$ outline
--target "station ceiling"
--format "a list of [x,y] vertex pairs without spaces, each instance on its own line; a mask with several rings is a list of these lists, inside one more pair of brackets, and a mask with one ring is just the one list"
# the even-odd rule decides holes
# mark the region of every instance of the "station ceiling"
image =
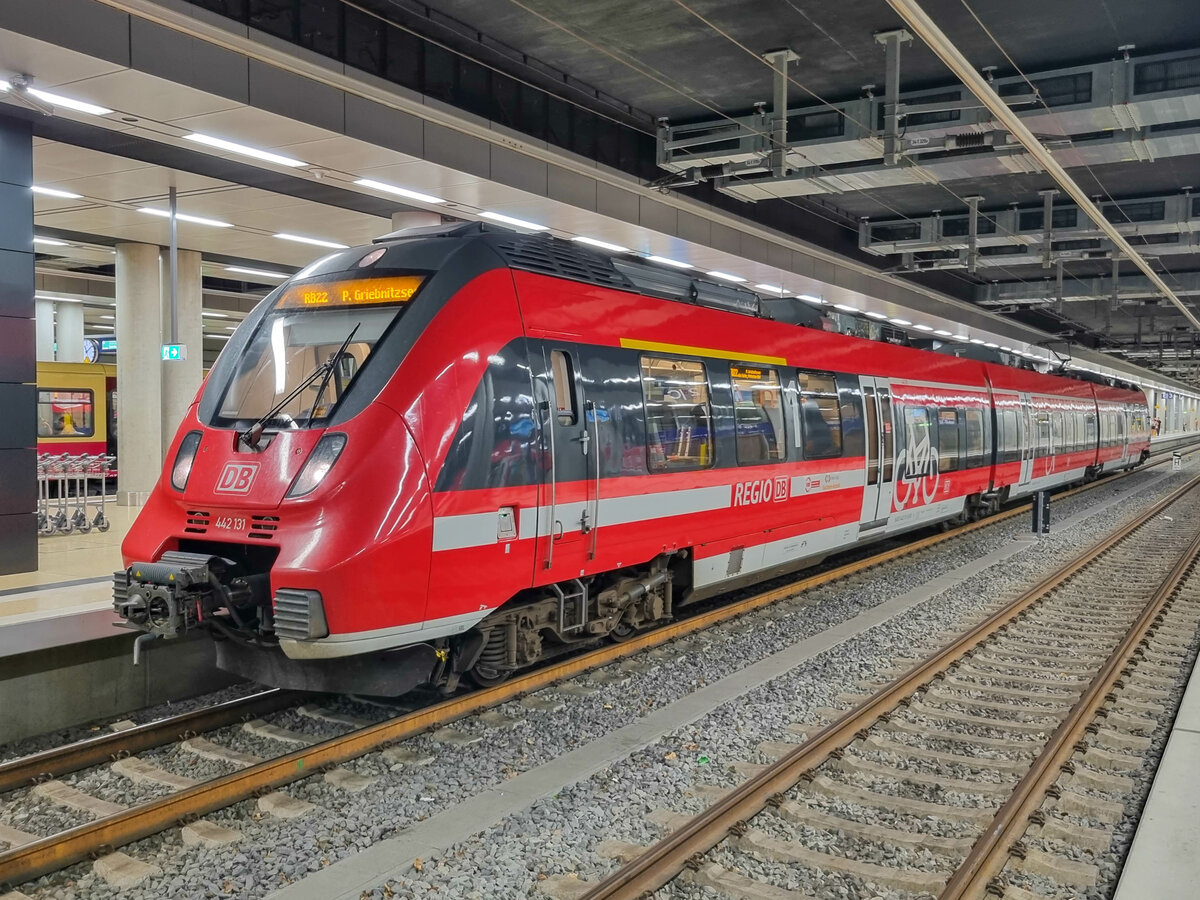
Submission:
[[[381,0],[362,0],[365,6],[468,55],[479,56],[491,42],[518,50],[529,58],[509,63],[515,73],[553,67],[628,105],[632,114],[648,119],[667,117],[673,125],[747,115],[759,100],[771,104],[771,69],[758,55],[785,46],[800,57],[791,70],[789,108],[853,100],[869,85],[881,96],[885,85],[885,53],[874,34],[905,25],[885,0],[756,0],[752,4],[718,0],[499,0],[426,0],[423,16],[414,12],[420,5]],[[1194,0],[1010,0],[924,0],[922,7],[978,70],[993,66],[996,77],[1051,71],[1065,67],[1200,47]],[[960,213],[966,196],[982,196],[981,210],[1040,204],[1039,191],[1056,186],[1046,174],[1013,166],[1009,171],[953,180],[879,187],[757,203],[762,208],[780,207],[808,237],[825,235],[825,245],[841,249],[863,218],[877,221]],[[1005,311],[1021,321],[1093,346],[1163,341],[1195,342],[1183,316],[1165,302],[1110,311],[1084,304],[1068,304],[1068,314],[1029,306]],[[1072,168],[1071,174],[1089,196],[1116,199],[1168,196],[1200,188],[1200,152]],[[1044,282],[1048,276],[1042,266],[1013,263],[976,273],[942,270],[938,288],[965,298],[977,298],[988,282]],[[919,39],[903,47],[900,84],[903,91],[959,86],[957,79]],[[1188,236],[1195,251],[1155,257],[1155,265],[1182,295],[1183,275],[1200,271],[1200,244]],[[1097,279],[1111,274],[1111,261],[1094,257],[1065,263],[1067,280]],[[876,260],[881,267],[901,268],[898,258]],[[1130,263],[1120,264],[1122,277],[1137,272]],[[1193,89],[1200,95],[1200,73]]]
[[[36,181],[81,194],[79,199],[36,198],[38,233],[70,242],[67,250],[48,251],[38,267],[108,275],[103,258],[116,240],[166,242],[167,222],[139,212],[142,206],[164,208],[169,184],[179,189],[181,211],[233,223],[228,230],[181,224],[181,245],[204,251],[214,292],[235,307],[248,307],[269,285],[222,283],[223,267],[238,265],[292,271],[322,251],[276,239],[278,232],[299,231],[345,243],[365,242],[389,229],[391,213],[416,208],[354,183],[362,177],[417,187],[447,199],[443,215],[471,219],[489,207],[552,223],[559,236],[592,235],[648,253],[687,253],[696,265],[726,270],[733,264],[753,281],[778,283],[781,272],[767,265],[621,223],[524,192],[497,172],[467,172],[301,122],[308,103],[297,99],[294,115],[278,115],[126,67],[12,35],[0,37],[0,63],[10,72],[31,72],[118,111],[103,119],[61,114],[37,120]],[[359,0],[350,5],[302,0],[312,19],[299,18],[292,38],[273,30],[270,9],[294,6],[236,0],[193,0],[178,7],[201,7],[295,42],[319,47],[327,24],[345,54],[349,52],[348,9],[366,9],[416,35],[437,46],[544,89],[562,85],[567,102],[594,108],[647,141],[659,116],[675,124],[748,114],[756,101],[771,101],[771,73],[758,54],[785,45],[800,56],[790,73],[789,108],[860,97],[865,84],[884,91],[884,53],[874,34],[903,24],[885,0],[761,0],[737,5],[706,0],[495,0],[434,0],[430,3]],[[1200,47],[1200,33],[1187,0],[1076,0],[992,2],[981,0],[925,0],[923,7],[977,67],[996,65],[999,76],[1118,59],[1123,45],[1135,56]],[[893,261],[858,252],[858,220],[961,212],[963,196],[984,195],[983,209],[1033,203],[1052,182],[1042,173],[1017,171],[974,179],[882,187],[752,204],[688,187],[680,196],[721,202],[723,210],[831,249],[884,271],[898,271]],[[1171,307],[1156,303],[1106,312],[1099,304],[1071,303],[1065,315],[1044,309],[987,307],[1025,325],[1102,348],[1166,339],[1187,346],[1193,339]],[[1122,198],[1175,193],[1200,183],[1200,153],[1073,170],[1086,192]],[[1013,265],[972,272],[946,271],[912,275],[922,286],[975,303],[990,284],[1048,278],[1044,270]],[[300,158],[306,167],[290,171],[196,148],[180,138],[192,130],[224,135]],[[915,40],[903,50],[901,88],[906,91],[958,84],[927,48]],[[1200,273],[1200,253],[1162,257],[1172,274]],[[1077,281],[1107,273],[1107,262],[1082,261],[1068,274]],[[646,181],[656,173],[649,154],[623,167]],[[858,304],[852,291],[833,292],[832,299]],[[466,88],[465,76],[455,75],[455,89]],[[1200,371],[1165,370],[1191,378]]]

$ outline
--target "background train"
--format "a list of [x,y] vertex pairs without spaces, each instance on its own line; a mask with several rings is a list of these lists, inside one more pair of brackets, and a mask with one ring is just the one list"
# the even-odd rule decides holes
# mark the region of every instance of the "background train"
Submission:
[[37,362],[37,453],[82,455],[116,454],[117,427],[116,408],[116,367],[110,364],[87,363]]
[[146,640],[206,627],[216,640],[218,665],[264,683],[302,688],[395,695],[427,681],[451,690],[465,674],[484,684],[583,643],[628,637],[701,598],[814,563],[836,550],[927,524],[983,516],[1009,498],[1139,464],[1149,453],[1148,411],[1142,391],[839,335],[786,322],[789,306],[774,303],[771,318],[755,293],[626,256],[606,256],[557,239],[472,225],[405,232],[320,259],[264,299],[232,337],[177,433],[160,482],[123,543],[128,570],[115,574],[114,607]]

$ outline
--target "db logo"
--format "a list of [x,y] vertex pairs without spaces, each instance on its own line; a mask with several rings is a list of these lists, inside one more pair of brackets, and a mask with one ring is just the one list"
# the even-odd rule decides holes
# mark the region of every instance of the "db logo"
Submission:
[[733,506],[741,506],[774,501],[782,501],[788,499],[789,489],[789,480],[787,476],[781,476],[774,478],[765,478],[759,481],[749,481],[736,484],[734,488]]
[[216,493],[248,494],[254,477],[259,467],[259,463],[227,463],[214,490]]
[[790,483],[790,479],[786,476],[776,476],[774,488],[774,501],[779,502],[788,499]]

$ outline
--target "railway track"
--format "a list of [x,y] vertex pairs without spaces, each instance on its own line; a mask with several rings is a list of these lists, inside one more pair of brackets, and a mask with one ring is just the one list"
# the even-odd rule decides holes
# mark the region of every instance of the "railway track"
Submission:
[[[0,828],[0,840],[10,845],[0,856],[0,885],[14,885],[188,821],[318,772],[327,772],[350,759],[504,703],[522,695],[746,613],[807,590],[925,550],[1027,511],[1027,504],[994,517],[888,551],[736,601],[641,635],[621,645],[607,646],[520,676],[491,689],[448,699],[380,721],[368,722],[306,706],[299,714],[320,722],[325,729],[298,734],[263,721],[265,714],[301,709],[302,697],[288,692],[269,691],[200,711],[100,737],[0,765],[0,794],[28,788],[40,801],[82,811],[93,819],[46,837]],[[61,786],[60,776],[113,762],[119,776],[147,786],[145,801],[124,809],[100,799],[96,804]],[[160,768],[136,755],[177,743],[198,758],[212,760],[237,769],[202,781],[188,777],[164,777]],[[260,738],[299,748],[265,759],[216,744],[200,735],[237,723]],[[1088,489],[1091,485],[1065,492],[1067,496]]]
[[632,860],[581,896],[588,900],[632,900],[666,888],[660,896],[695,896],[691,886],[706,886],[728,897],[782,900],[812,896],[792,888],[797,871],[859,883],[857,896],[886,890],[945,900],[1077,896],[1100,876],[1087,854],[1106,850],[1132,784],[1126,773],[1136,769],[1165,710],[1160,703],[1194,640],[1200,616],[1200,578],[1192,574],[1200,553],[1200,476],[940,650],[824,725],[796,726],[796,743],[759,745],[759,753],[772,762],[739,764],[744,781],[732,788],[711,787],[705,793],[712,805],[696,816],[656,810],[650,820],[670,834],[648,849],[622,848],[622,857]]

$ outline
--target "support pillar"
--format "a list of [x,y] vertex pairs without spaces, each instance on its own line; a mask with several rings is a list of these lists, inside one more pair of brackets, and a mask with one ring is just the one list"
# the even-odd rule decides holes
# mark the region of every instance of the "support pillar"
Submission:
[[392,230],[398,230],[415,227],[421,227],[438,226],[442,224],[441,214],[436,212],[416,211],[408,211],[404,212],[397,212],[392,214]]
[[56,301],[56,336],[57,348],[56,357],[59,362],[84,362],[84,308],[82,302]]
[[116,305],[118,445],[118,502],[123,505],[142,505],[160,476],[163,457],[162,432],[162,373],[161,350],[162,337],[160,247],[139,243],[117,243],[116,248]]
[[35,306],[36,326],[36,361],[41,362],[53,362],[55,358],[55,302],[51,300],[38,299]]
[[[177,321],[177,342],[187,347],[187,360],[162,361],[162,403],[161,440],[164,451],[168,448],[202,382],[203,364],[202,280],[200,252],[180,249],[177,253],[178,266]],[[163,342],[169,342],[171,333],[170,316],[170,278],[168,254],[164,253],[162,259],[163,284],[162,291]]]
[[0,575],[36,570],[38,554],[36,521],[37,493],[36,466],[36,360],[34,282],[32,166],[32,129],[29,121],[0,115]]

